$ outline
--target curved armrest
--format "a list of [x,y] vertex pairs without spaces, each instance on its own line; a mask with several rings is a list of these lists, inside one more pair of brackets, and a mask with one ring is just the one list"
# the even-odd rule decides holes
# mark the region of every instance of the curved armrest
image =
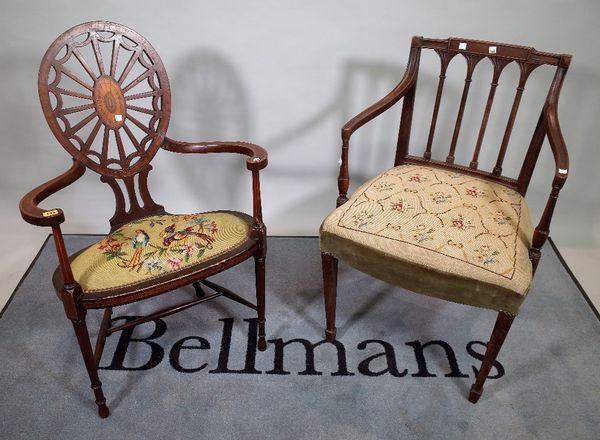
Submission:
[[556,72],[549,91],[547,101],[544,108],[544,118],[546,126],[546,132],[554,157],[556,166],[555,175],[553,182],[553,188],[561,189],[567,179],[569,166],[569,161],[567,149],[560,128],[557,110],[560,91],[571,59],[571,55],[564,55],[560,57],[562,65],[560,65]]
[[416,84],[420,54],[419,49],[412,46],[406,71],[402,79],[396,87],[387,95],[374,104],[367,108],[350,120],[343,126],[341,131],[342,143],[342,149],[338,185],[339,195],[337,201],[337,206],[339,206],[347,201],[347,193],[349,186],[349,169],[348,162],[349,140],[351,136],[356,130],[382,113],[397,103],[400,99],[413,92]]
[[559,124],[556,105],[551,103],[546,109],[545,114],[545,119],[548,139],[554,156],[556,166],[553,186],[558,186],[559,188],[563,186],[568,176],[569,164],[569,157],[565,142]]
[[414,47],[411,51],[406,71],[402,79],[396,87],[387,95],[377,102],[361,112],[346,123],[342,128],[342,140],[347,143],[353,132],[391,107],[401,99],[414,86],[417,76],[417,69],[419,57]]
[[266,234],[264,226],[262,222],[262,212],[260,186],[259,175],[259,171],[267,166],[268,160],[267,150],[257,145],[249,143],[236,141],[230,142],[202,142],[192,143],[175,141],[165,137],[162,147],[169,151],[180,153],[234,153],[243,154],[250,157],[246,161],[247,170],[252,171],[253,203],[253,213],[255,224],[255,228]]
[[63,210],[56,208],[49,210],[39,209],[38,204],[48,197],[69,185],[78,179],[84,174],[86,167],[78,161],[73,160],[73,166],[67,171],[61,175],[39,186],[28,193],[21,199],[19,206],[20,211],[23,219],[31,224],[41,226],[56,226],[65,221]]
[[165,137],[162,148],[169,151],[180,153],[234,153],[243,154],[249,157],[246,162],[247,168],[252,171],[257,171],[266,167],[268,162],[268,155],[265,149],[257,145],[245,142],[231,141],[227,141],[223,142],[219,141],[215,142],[196,142],[192,143],[176,141]]

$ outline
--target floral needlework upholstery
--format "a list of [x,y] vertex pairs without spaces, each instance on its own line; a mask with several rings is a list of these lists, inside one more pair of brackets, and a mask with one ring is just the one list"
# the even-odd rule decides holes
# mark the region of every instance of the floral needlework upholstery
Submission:
[[180,272],[206,262],[238,247],[249,240],[251,226],[246,218],[226,212],[210,212],[187,215],[174,215],[168,214],[149,217],[128,223],[77,255],[71,264],[76,281],[81,285],[84,293],[92,293],[129,286],[167,276],[171,279]]
[[417,165],[401,165],[385,172],[361,186],[347,202],[335,210],[321,225],[321,250],[340,258],[358,269],[391,283],[414,291],[449,300],[516,314],[531,285],[532,269],[528,254],[533,230],[527,205],[520,193],[500,184],[442,169]]

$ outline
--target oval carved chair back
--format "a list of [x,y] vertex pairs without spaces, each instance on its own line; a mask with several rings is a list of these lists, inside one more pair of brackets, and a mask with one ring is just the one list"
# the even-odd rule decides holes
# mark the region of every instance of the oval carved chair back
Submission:
[[[76,26],[59,36],[44,55],[39,71],[38,84],[39,95],[44,115],[55,137],[74,159],[101,175],[101,180],[109,184],[115,194],[117,209],[110,223],[113,229],[127,222],[146,216],[164,213],[163,207],[155,203],[148,192],[147,179],[151,161],[163,143],[169,123],[171,106],[169,81],[162,61],[150,43],[136,32],[119,24],[99,21]],[[123,186],[130,205],[127,211]],[[136,185],[139,190],[140,201],[135,192]]]

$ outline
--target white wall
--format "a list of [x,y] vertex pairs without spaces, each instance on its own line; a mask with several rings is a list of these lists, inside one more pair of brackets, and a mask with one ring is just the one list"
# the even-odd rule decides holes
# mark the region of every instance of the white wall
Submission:
[[[316,235],[320,222],[335,203],[339,129],[348,118],[386,93],[401,78],[412,34],[443,38],[458,36],[531,45],[540,50],[571,53],[575,56],[564,86],[559,111],[571,158],[571,175],[558,203],[551,234],[589,291],[597,288],[595,268],[600,260],[600,181],[596,170],[600,157],[595,135],[600,114],[600,60],[598,54],[600,3],[593,0],[575,2],[554,0],[516,1],[442,1],[401,2],[390,0],[353,1],[332,0],[276,1],[108,1],[96,2],[3,0],[1,8],[0,85],[0,187],[2,192],[0,228],[7,251],[2,258],[2,279],[9,279],[2,294],[8,295],[48,231],[24,224],[16,209],[19,198],[31,188],[68,168],[69,156],[54,140],[41,113],[36,88],[37,70],[44,51],[61,32],[80,22],[101,19],[119,22],[135,29],[154,44],[168,71],[174,96],[170,136],[187,140],[245,139],[267,147],[271,161],[262,178],[264,214],[271,235]],[[241,158],[183,157],[159,151],[150,184],[156,199],[173,212],[223,208],[249,209],[249,178]],[[112,195],[91,171],[82,180],[47,202],[44,207],[64,207],[67,217],[65,233],[104,233],[113,208]],[[391,165],[397,124],[397,111],[377,125],[358,134],[352,150],[354,176],[364,178]],[[546,146],[528,196],[535,211],[546,201],[553,162]],[[432,70],[422,75],[424,96],[430,100],[433,86],[424,84],[438,74]],[[428,122],[431,109],[424,106],[416,110],[415,123]],[[535,103],[524,102],[519,114],[525,114]],[[412,144],[424,141],[426,135],[415,133]],[[531,134],[516,135],[517,143]],[[490,128],[491,132],[504,129],[499,125]]]

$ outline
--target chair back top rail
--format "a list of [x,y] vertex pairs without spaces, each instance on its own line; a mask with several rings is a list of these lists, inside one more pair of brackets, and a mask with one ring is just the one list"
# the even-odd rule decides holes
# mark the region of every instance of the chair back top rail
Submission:
[[510,44],[480,40],[451,37],[447,39],[434,39],[415,36],[412,41],[412,47],[431,49],[491,58],[501,58],[532,63],[538,65],[544,64],[568,68],[571,56],[566,54],[562,54],[538,51],[532,47]]

